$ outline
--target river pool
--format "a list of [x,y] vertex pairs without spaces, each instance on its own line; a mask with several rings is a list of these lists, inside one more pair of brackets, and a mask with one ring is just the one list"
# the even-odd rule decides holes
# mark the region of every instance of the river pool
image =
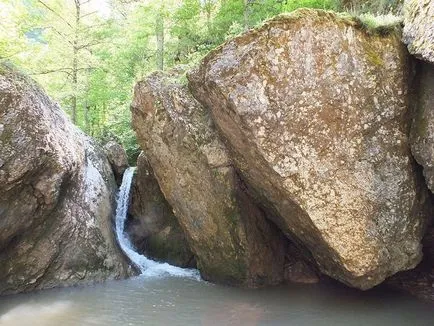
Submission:
[[39,326],[120,325],[124,326],[131,325],[279,325],[310,326],[317,325],[352,326],[357,325],[434,326],[434,304],[425,303],[414,298],[391,290],[379,289],[363,292],[332,284],[283,286],[272,288],[252,290],[231,288],[183,277],[158,277],[140,276],[122,281],[113,281],[85,287],[61,288],[23,294],[0,297],[0,325]]

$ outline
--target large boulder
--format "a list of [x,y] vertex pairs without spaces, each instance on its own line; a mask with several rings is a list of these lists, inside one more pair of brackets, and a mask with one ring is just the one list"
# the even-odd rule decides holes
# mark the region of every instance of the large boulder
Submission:
[[422,241],[423,245],[423,252],[424,256],[422,261],[415,269],[399,273],[390,278],[387,282],[387,284],[416,296],[422,299],[434,301],[434,224],[427,231]]
[[158,261],[163,261],[179,267],[194,267],[194,256],[189,247],[182,229],[173,213],[172,209],[162,194],[152,169],[142,151],[137,160],[137,172],[133,180],[131,192],[131,203],[129,209],[129,217],[127,221],[126,231],[137,250],[148,257]]
[[429,62],[434,63],[434,2],[431,0],[405,0],[404,5],[404,21],[403,40],[408,46],[409,52],[419,58]]
[[112,230],[112,218],[114,210],[116,186],[110,166],[101,149],[70,122],[60,108],[55,104],[31,81],[7,67],[0,66],[0,262],[0,294],[11,293],[101,280],[126,276],[128,268],[122,255],[117,248]]
[[188,243],[196,258],[197,264],[203,278],[221,283],[246,286],[256,286],[281,282],[283,275],[284,251],[284,239],[275,226],[265,220],[264,213],[249,200],[229,159],[224,145],[219,139],[208,112],[190,95],[186,87],[175,81],[178,75],[172,76],[155,73],[136,85],[132,104],[133,124],[140,145],[148,159],[164,195],[172,207],[175,215],[186,235]]
[[434,65],[422,62],[419,62],[418,72],[416,76],[416,83],[415,87],[416,91],[414,103],[415,105],[411,130],[411,147],[413,155],[416,160],[423,168],[423,173],[429,188],[434,194]]
[[278,16],[257,29],[229,41],[207,55],[198,69],[189,74],[189,86],[195,97],[212,112],[216,124],[227,142],[235,165],[246,182],[256,190],[268,206],[277,213],[274,221],[287,236],[306,246],[318,264],[322,272],[351,286],[364,289],[375,286],[394,273],[415,267],[422,257],[420,241],[426,224],[428,194],[411,156],[408,139],[407,94],[408,55],[397,34],[367,33],[352,19],[325,11],[300,10],[291,14]]

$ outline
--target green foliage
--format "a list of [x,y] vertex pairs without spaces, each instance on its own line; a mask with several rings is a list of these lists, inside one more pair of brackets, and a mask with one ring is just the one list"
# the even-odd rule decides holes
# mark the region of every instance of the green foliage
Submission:
[[375,16],[371,14],[362,14],[355,17],[359,23],[368,33],[376,35],[386,35],[396,30],[400,26],[402,22],[402,18],[396,16],[392,14],[383,15]]
[[[367,11],[384,12],[399,7],[400,0],[365,1],[351,0],[176,0],[127,0],[77,0],[80,7],[77,12],[76,0],[0,0],[0,60],[9,60],[23,69],[40,83],[53,98],[59,102],[68,114],[75,118],[75,123],[86,132],[103,142],[114,139],[124,144],[131,161],[135,159],[139,151],[131,126],[131,116],[129,107],[135,82],[158,69],[170,69],[176,65],[182,65],[185,69],[195,64],[208,52],[226,40],[243,32],[280,13],[291,11],[302,7],[326,9],[341,9],[363,13]],[[388,16],[383,16],[378,19],[368,15],[360,15],[360,23],[366,30],[381,33],[397,24]],[[111,10],[102,11],[102,6]]]
[[368,13],[376,15],[399,14],[402,8],[403,0],[341,0],[339,2],[338,9],[348,11],[354,14],[364,14]]

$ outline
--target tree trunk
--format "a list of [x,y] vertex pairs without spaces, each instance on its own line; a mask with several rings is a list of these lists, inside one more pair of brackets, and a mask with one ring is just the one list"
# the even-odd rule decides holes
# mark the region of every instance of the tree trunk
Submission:
[[206,23],[207,31],[208,35],[210,35],[211,27],[211,12],[212,14],[213,5],[212,0],[205,0],[204,3],[204,7],[206,15]]
[[164,70],[164,18],[162,14],[162,10],[160,8],[160,10],[156,17],[156,32],[157,46],[156,61],[157,69],[162,70]]
[[72,99],[72,122],[77,125],[77,103],[78,81],[78,47],[79,35],[80,17],[81,5],[79,0],[74,0],[75,2],[76,13],[75,28],[75,34],[73,42],[73,56],[72,79],[72,86],[73,90]]
[[85,131],[88,135],[89,134],[93,136],[91,129],[93,129],[90,124],[89,117],[89,107],[87,101],[88,100],[85,100],[84,107],[84,115],[85,127],[84,125]]
[[244,29],[247,30],[248,30],[250,25],[249,22],[249,5],[250,1],[248,0],[244,0]]

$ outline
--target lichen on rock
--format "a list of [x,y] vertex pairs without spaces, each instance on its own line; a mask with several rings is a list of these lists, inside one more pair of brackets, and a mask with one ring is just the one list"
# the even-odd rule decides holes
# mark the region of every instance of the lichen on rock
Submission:
[[409,125],[407,117],[408,99],[407,78],[409,71],[409,57],[397,34],[381,35],[368,34],[353,20],[319,10],[300,10],[288,15],[278,16],[258,28],[227,42],[207,55],[197,69],[188,75],[190,88],[196,98],[211,111],[216,125],[228,144],[233,162],[243,177],[277,213],[275,223],[290,237],[294,237],[308,248],[322,272],[351,286],[366,289],[381,283],[385,278],[399,271],[414,268],[421,259],[421,239],[427,219],[428,195],[411,156],[408,135]]
[[410,53],[421,59],[434,64],[434,2],[430,0],[404,0],[404,19],[403,42],[408,45],[408,49]]

